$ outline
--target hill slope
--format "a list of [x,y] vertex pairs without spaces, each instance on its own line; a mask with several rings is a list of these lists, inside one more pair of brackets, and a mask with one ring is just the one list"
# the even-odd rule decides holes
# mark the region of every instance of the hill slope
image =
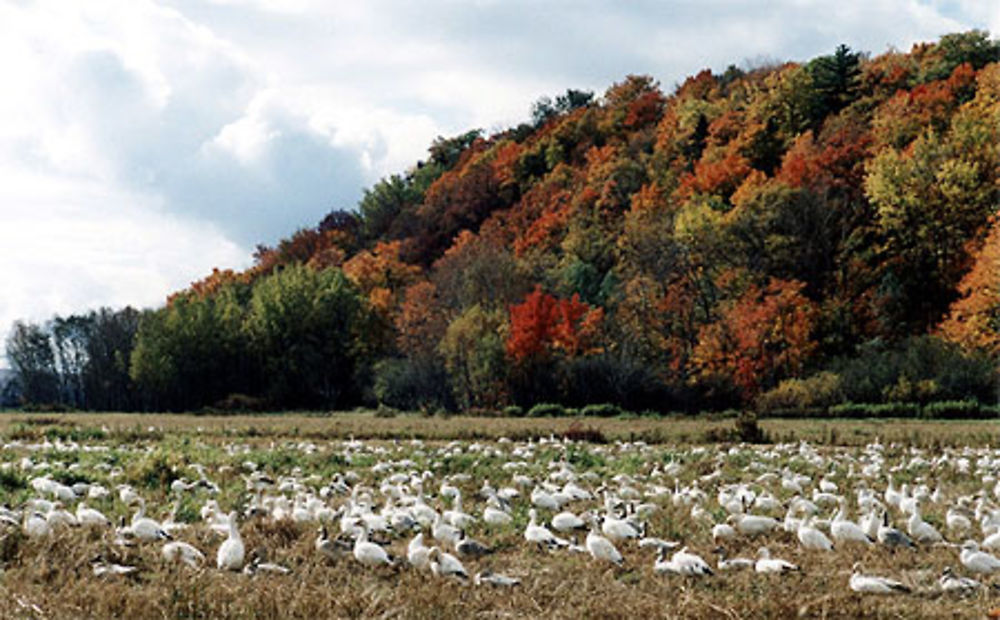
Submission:
[[377,401],[400,407],[492,408],[554,400],[574,405],[609,401],[632,409],[696,409],[753,403],[766,407],[815,407],[848,400],[907,401],[993,396],[992,358],[997,352],[997,260],[1000,232],[989,232],[1000,201],[1000,44],[975,31],[871,58],[844,47],[808,62],[695,75],[666,95],[650,77],[630,76],[599,97],[577,91],[535,103],[532,122],[488,137],[477,130],[432,144],[428,160],[372,186],[355,211],[337,211],[272,248],[259,248],[254,267],[244,273],[216,272],[141,321],[130,372],[151,407],[197,407],[240,392],[279,406],[330,407]]

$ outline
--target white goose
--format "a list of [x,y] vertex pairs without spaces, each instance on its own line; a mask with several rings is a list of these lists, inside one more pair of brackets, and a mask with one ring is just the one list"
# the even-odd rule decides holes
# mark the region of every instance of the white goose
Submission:
[[943,541],[943,537],[933,526],[922,519],[919,506],[919,501],[915,505],[912,513],[908,520],[908,531],[913,540],[920,543],[929,544],[939,543]]
[[966,594],[973,592],[981,588],[982,584],[977,580],[966,577],[960,577],[955,574],[950,566],[945,568],[939,580],[939,585],[942,591],[955,593]]
[[139,540],[148,542],[165,539],[169,540],[173,537],[155,520],[145,516],[145,501],[139,497],[139,507],[132,519],[131,524],[123,533],[130,534]]
[[682,549],[674,553],[669,561],[665,561],[666,553],[666,549],[661,548],[657,560],[654,564],[654,571],[661,573],[670,573],[685,576],[710,576],[714,574],[711,568],[705,560],[698,555],[688,551],[687,547],[683,547]]
[[555,547],[565,547],[569,545],[569,541],[555,536],[547,527],[537,524],[537,512],[533,507],[529,512],[529,522],[524,532],[524,537],[527,542],[536,544],[537,546],[545,545],[550,548]]
[[245,555],[245,548],[239,532],[236,512],[234,511],[229,513],[229,533],[228,537],[217,550],[216,561],[218,569],[223,570],[240,571],[243,567]]
[[761,547],[758,551],[758,558],[754,566],[755,572],[760,573],[776,573],[781,574],[800,570],[798,566],[785,560],[771,557],[771,553],[767,547]]
[[852,591],[862,593],[884,594],[903,593],[908,593],[911,591],[909,587],[899,581],[885,577],[873,575],[862,575],[860,563],[855,563],[852,570],[852,574],[849,580],[849,586]]
[[367,528],[362,528],[360,536],[356,539],[353,550],[353,554],[356,560],[363,565],[371,567],[390,565],[393,563],[392,559],[386,551],[379,545],[368,541],[368,532]]
[[797,537],[803,547],[810,550],[833,551],[833,545],[829,538],[820,530],[813,525],[815,521],[815,517],[810,517],[801,522],[797,531]]
[[968,570],[975,573],[986,574],[991,574],[1000,570],[1000,559],[993,555],[980,550],[978,545],[975,541],[969,540],[962,545],[962,549],[960,555],[960,560],[963,566]]
[[468,580],[469,576],[461,562],[454,556],[448,553],[444,552],[438,547],[432,547],[429,555],[430,569],[433,574],[438,577],[454,577],[463,580]]
[[618,566],[623,565],[623,557],[613,543],[598,532],[596,517],[592,522],[591,528],[586,538],[585,546],[587,550],[593,558],[597,560],[610,562]]
[[845,543],[858,543],[866,545],[871,545],[873,540],[859,525],[845,517],[846,500],[842,499],[839,503],[839,509],[831,522],[830,529],[831,535],[836,542],[840,544]]
[[205,558],[201,551],[190,544],[182,541],[173,541],[165,544],[161,552],[162,556],[166,561],[171,563],[182,562],[192,568],[196,568],[205,562]]
[[407,549],[407,560],[410,565],[419,570],[430,570],[430,556],[431,550],[435,547],[427,547],[423,541],[423,532],[416,535],[409,543]]
[[567,511],[563,511],[553,516],[550,522],[553,529],[563,534],[576,530],[581,530],[587,527],[585,522],[582,518],[571,512]]

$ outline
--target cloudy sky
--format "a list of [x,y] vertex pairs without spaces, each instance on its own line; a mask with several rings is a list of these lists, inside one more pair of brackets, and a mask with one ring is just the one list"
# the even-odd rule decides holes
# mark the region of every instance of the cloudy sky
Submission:
[[158,306],[167,294],[206,274],[213,266],[245,268],[256,243],[272,243],[301,227],[315,225],[329,209],[353,207],[365,187],[385,174],[402,171],[422,156],[431,139],[477,127],[495,131],[527,119],[532,101],[572,87],[600,92],[629,73],[652,74],[667,90],[696,70],[763,60],[801,60],[832,51],[838,43],[875,53],[975,27],[1000,33],[1000,3],[995,0],[776,0],[756,2],[725,0],[598,1],[446,0],[341,2],[333,0],[85,0],[0,0],[0,340],[15,318],[39,319],[101,306]]

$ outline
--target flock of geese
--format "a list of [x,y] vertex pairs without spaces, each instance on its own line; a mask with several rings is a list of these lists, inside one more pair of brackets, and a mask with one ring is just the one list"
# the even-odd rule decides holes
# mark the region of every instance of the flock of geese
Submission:
[[[650,557],[654,573],[704,579],[739,570],[782,576],[802,571],[798,563],[771,555],[771,542],[796,540],[804,560],[816,554],[845,554],[853,560],[878,547],[892,554],[921,554],[939,548],[953,554],[953,561],[934,582],[933,590],[966,595],[994,587],[988,581],[1000,566],[1000,451],[985,449],[948,449],[936,455],[874,442],[861,449],[818,449],[806,443],[720,449],[701,446],[671,453],[638,442],[585,447],[554,438],[528,442],[448,443],[343,441],[321,446],[307,443],[281,447],[309,454],[331,449],[348,465],[327,479],[294,468],[287,472],[270,471],[248,458],[250,446],[226,446],[232,465],[212,467],[193,465],[179,472],[170,487],[149,495],[174,501],[172,514],[160,521],[147,514],[147,499],[133,486],[118,481],[124,474],[107,463],[89,476],[104,482],[61,483],[57,466],[40,457],[48,451],[80,450],[78,443],[7,444],[25,456],[1,466],[29,477],[32,497],[16,508],[0,508],[0,521],[31,538],[43,538],[72,527],[104,529],[116,545],[159,545],[162,561],[200,568],[212,565],[189,532],[204,527],[223,539],[214,550],[215,569],[253,574],[288,574],[293,568],[269,561],[263,548],[248,552],[240,528],[249,520],[292,521],[315,533],[314,552],[334,562],[351,561],[368,568],[395,567],[478,585],[517,587],[526,575],[491,570],[512,544],[495,545],[470,537],[470,530],[503,542],[517,533],[529,550],[549,554],[579,554],[609,568],[629,565],[622,549]],[[872,574],[856,562],[845,584],[851,591],[869,594],[906,594],[922,588],[898,575]],[[573,465],[581,451],[594,455],[604,466],[631,457],[635,471],[612,474]],[[222,478],[245,485],[244,502],[225,513],[218,503]],[[91,563],[95,576],[110,577],[133,574],[139,568],[97,558]],[[686,543],[655,537],[651,524],[678,521],[672,531],[692,531]],[[199,520],[176,521],[180,500],[200,502]],[[474,471],[489,472],[498,485],[464,471],[445,474],[460,457]],[[725,549],[748,545],[759,549],[754,557],[728,557]],[[94,506],[133,515],[115,522]],[[964,496],[949,491],[949,481],[966,480]]]

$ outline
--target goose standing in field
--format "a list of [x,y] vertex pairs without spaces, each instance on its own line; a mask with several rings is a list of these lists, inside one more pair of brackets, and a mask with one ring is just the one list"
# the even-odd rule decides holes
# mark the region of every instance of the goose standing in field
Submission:
[[931,544],[943,542],[943,536],[930,524],[923,520],[920,511],[919,502],[917,502],[908,520],[908,532],[914,541],[924,544]]
[[447,510],[442,513],[443,520],[447,523],[459,529],[466,529],[476,521],[475,517],[463,511],[462,506],[462,492],[457,490],[454,497],[453,506],[452,510]]
[[356,560],[363,565],[371,567],[387,565],[392,565],[393,559],[380,545],[368,541],[368,532],[367,528],[362,528],[360,536],[356,539],[353,550],[353,554]]
[[755,572],[760,573],[775,573],[782,574],[801,570],[798,566],[792,563],[782,559],[772,557],[770,551],[767,547],[761,547],[758,551],[758,558],[755,563],[754,568]]
[[829,538],[820,530],[814,526],[815,517],[810,517],[802,521],[797,531],[797,537],[799,541],[804,548],[812,550],[829,551],[833,551],[833,545]]
[[237,520],[237,513],[234,511],[229,513],[229,532],[228,537],[217,550],[217,569],[224,570],[239,571],[243,568],[245,555],[245,548],[239,532]]
[[598,519],[594,518],[591,523],[591,528],[586,538],[585,546],[592,558],[601,561],[608,561],[620,567],[623,563],[623,557],[613,543],[598,532]]
[[945,568],[939,580],[939,585],[942,591],[947,592],[965,594],[971,593],[981,588],[981,583],[977,580],[956,575],[950,566]]
[[435,547],[427,547],[423,541],[423,533],[419,532],[408,544],[407,549],[407,562],[412,566],[418,570],[430,570],[430,558],[431,550]]
[[431,548],[429,556],[431,573],[438,577],[454,577],[464,581],[469,579],[469,576],[461,562],[454,556],[441,550],[440,548],[435,546]]
[[833,538],[838,544],[847,543],[859,543],[868,546],[872,544],[873,540],[859,525],[852,521],[847,519],[845,515],[846,505],[846,500],[842,498],[839,502],[839,508],[830,525],[830,531]]
[[849,580],[849,586],[852,591],[862,593],[884,594],[903,593],[908,593],[911,591],[909,587],[898,581],[890,578],[879,576],[862,574],[861,563],[854,563],[851,576]]
[[140,541],[148,542],[160,540],[171,540],[172,536],[155,520],[145,516],[145,511],[146,505],[144,499],[138,497],[139,507],[134,515],[126,533],[130,534]]
[[975,541],[969,540],[962,545],[962,549],[960,555],[960,560],[963,566],[968,570],[975,573],[987,574],[991,574],[1000,570],[1000,559],[993,555],[980,550],[978,545]]
[[445,543],[453,547],[459,540],[461,536],[461,530],[443,521],[442,515],[438,514],[433,523],[431,530],[432,537],[439,542]]
[[182,541],[173,541],[165,544],[161,551],[162,557],[168,562],[182,562],[192,568],[196,568],[204,563],[205,558],[201,551],[190,544]]

